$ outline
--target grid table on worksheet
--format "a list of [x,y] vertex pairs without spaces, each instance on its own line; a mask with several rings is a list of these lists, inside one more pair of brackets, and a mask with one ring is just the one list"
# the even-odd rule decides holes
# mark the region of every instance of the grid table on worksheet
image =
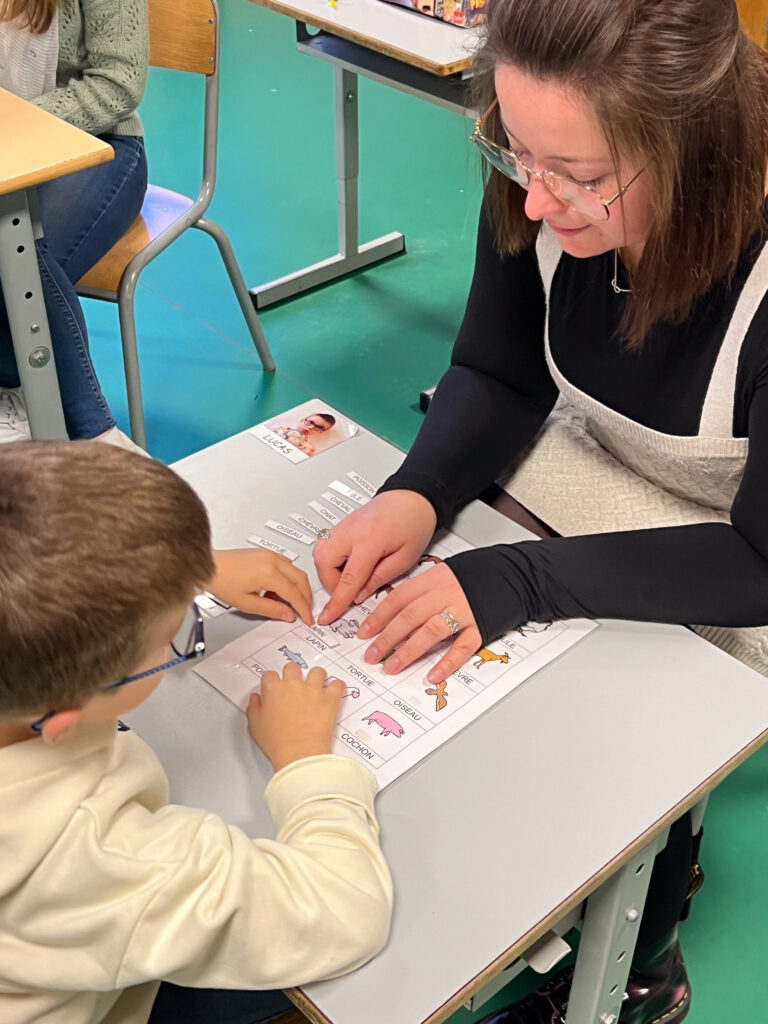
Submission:
[[[385,672],[386,654],[379,663],[370,664],[363,657],[372,640],[359,638],[356,633],[362,621],[394,588],[389,584],[327,626],[269,622],[246,633],[216,653],[197,669],[199,675],[243,709],[265,670],[279,670],[291,661],[305,671],[317,665],[325,669],[329,679],[338,679],[346,685],[332,746],[333,752],[357,758],[374,770],[382,786],[392,781],[594,628],[595,624],[584,620],[525,624],[477,651],[465,664],[442,681],[430,683],[427,673],[438,663],[452,641],[447,640],[397,674]],[[399,581],[430,571],[434,564],[470,546],[457,536],[446,532],[439,535],[417,565]],[[321,590],[315,596],[313,611],[317,614],[329,597]]]

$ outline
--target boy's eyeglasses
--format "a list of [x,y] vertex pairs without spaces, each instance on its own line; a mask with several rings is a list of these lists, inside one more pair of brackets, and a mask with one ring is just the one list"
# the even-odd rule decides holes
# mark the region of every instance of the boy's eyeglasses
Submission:
[[[204,621],[197,604],[193,603],[187,613],[181,626],[170,643],[175,657],[155,667],[100,687],[98,692],[107,692],[177,666],[185,662],[202,656],[205,651]],[[32,731],[40,733],[46,721],[56,712],[52,711],[29,725]]]
[[470,139],[494,168],[527,191],[533,178],[538,178],[542,183],[559,201],[584,216],[596,221],[603,221],[609,219],[609,206],[626,193],[629,187],[642,172],[643,168],[625,185],[609,199],[602,198],[592,185],[578,183],[569,178],[548,170],[536,171],[528,167],[510,150],[487,138],[483,133],[483,126],[498,104],[496,98],[483,116],[477,120]]

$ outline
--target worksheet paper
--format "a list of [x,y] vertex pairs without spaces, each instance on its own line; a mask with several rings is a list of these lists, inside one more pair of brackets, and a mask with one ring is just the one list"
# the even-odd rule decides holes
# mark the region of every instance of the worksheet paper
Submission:
[[[356,631],[362,621],[393,587],[387,586],[362,604],[354,606],[329,626],[306,627],[303,623],[264,622],[205,660],[194,671],[243,711],[251,693],[259,688],[261,674],[268,669],[281,671],[289,659],[305,670],[319,664],[326,669],[329,677],[343,680],[346,688],[332,746],[332,752],[361,760],[374,772],[383,788],[470,723],[537,671],[561,655],[598,626],[588,619],[524,625],[481,648],[462,668],[437,685],[429,684],[427,673],[449,646],[449,640],[395,676],[384,673],[382,664],[370,665],[362,657],[371,640],[358,640]],[[425,571],[449,555],[472,547],[455,535],[443,532],[406,578]],[[324,591],[316,592],[312,612],[316,616],[329,598]]]

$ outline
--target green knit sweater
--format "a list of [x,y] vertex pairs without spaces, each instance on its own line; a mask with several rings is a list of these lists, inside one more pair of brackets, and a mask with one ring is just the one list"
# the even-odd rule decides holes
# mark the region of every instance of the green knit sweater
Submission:
[[36,105],[77,127],[97,136],[107,132],[125,135],[143,135],[143,129],[136,109],[143,95],[147,72],[148,54],[148,38],[146,0],[62,0],[58,9],[59,53],[56,88],[35,100]]

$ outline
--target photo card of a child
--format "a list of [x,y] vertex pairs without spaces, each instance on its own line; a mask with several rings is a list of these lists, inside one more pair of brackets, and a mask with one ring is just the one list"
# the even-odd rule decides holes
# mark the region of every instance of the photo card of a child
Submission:
[[250,433],[292,463],[302,462],[356,435],[359,427],[320,399],[314,399],[293,408],[251,428]]

